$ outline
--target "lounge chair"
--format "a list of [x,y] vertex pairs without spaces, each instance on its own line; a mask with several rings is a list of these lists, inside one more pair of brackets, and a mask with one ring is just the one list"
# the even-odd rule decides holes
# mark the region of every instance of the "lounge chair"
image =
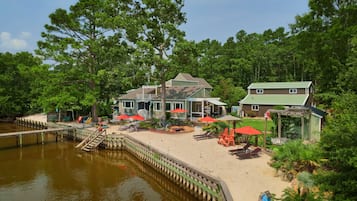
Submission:
[[199,136],[194,136],[194,139],[198,141],[200,140],[211,139],[216,137],[215,133],[213,132],[208,132],[205,134],[203,134]]
[[239,153],[246,152],[251,145],[250,143],[246,143],[242,148],[240,148],[229,150],[229,153],[232,155],[238,154]]
[[193,135],[194,138],[199,137],[204,137],[208,135],[209,135],[210,131],[206,131],[205,133],[201,134],[199,134]]
[[261,152],[261,148],[258,147],[256,148],[252,151],[250,151],[242,153],[238,153],[238,158],[241,159],[245,159],[259,157],[259,153]]

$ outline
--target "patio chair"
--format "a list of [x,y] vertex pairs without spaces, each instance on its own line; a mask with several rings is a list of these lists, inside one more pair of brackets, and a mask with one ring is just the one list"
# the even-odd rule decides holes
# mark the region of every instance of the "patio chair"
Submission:
[[250,151],[242,153],[238,153],[238,157],[239,159],[243,159],[254,158],[259,157],[259,153],[261,152],[261,148],[258,147],[256,148],[252,151]]
[[232,155],[237,155],[239,153],[246,152],[251,145],[249,142],[247,143],[241,148],[240,148],[229,150],[229,153]]
[[232,128],[232,130],[230,130],[230,134],[225,138],[225,142],[223,144],[224,146],[228,146],[232,145],[233,146],[235,145],[235,141],[234,136],[235,132]]
[[224,130],[219,137],[218,144],[224,144],[225,142],[225,140],[228,135],[228,128],[225,128]]
[[213,132],[208,132],[204,134],[203,134],[200,136],[194,136],[194,139],[198,141],[200,140],[211,139],[216,137],[215,133]]
[[201,134],[199,134],[193,135],[194,138],[199,137],[204,137],[208,135],[209,135],[210,131],[206,131],[205,133]]

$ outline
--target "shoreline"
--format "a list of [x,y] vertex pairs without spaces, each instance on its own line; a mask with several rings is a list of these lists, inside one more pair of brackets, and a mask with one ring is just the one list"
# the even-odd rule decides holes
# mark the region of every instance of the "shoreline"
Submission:
[[[223,180],[226,184],[234,200],[251,201],[256,201],[261,193],[268,190],[277,197],[281,197],[284,189],[291,186],[291,182],[283,181],[281,177],[277,176],[276,171],[268,165],[271,157],[264,152],[260,153],[260,157],[250,159],[240,160],[234,155],[229,155],[228,150],[237,148],[242,146],[238,145],[227,147],[218,144],[216,138],[196,141],[192,135],[204,133],[200,127],[195,127],[194,131],[189,133],[169,134],[153,132],[148,130],[131,132],[119,130],[120,125],[113,125],[109,124],[109,128],[106,128],[108,135],[123,134],[129,135],[142,142],[189,164],[207,174]],[[42,115],[32,115],[34,116],[23,117],[36,121],[46,122],[48,120]],[[88,129],[95,129],[95,127],[87,128]]]

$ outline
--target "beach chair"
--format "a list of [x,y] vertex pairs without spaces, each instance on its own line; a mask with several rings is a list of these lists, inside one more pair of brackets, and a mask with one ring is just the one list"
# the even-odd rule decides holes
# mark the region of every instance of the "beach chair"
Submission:
[[198,134],[192,136],[195,138],[204,137],[208,135],[209,135],[210,131],[206,131],[206,132],[202,134]]
[[228,135],[228,128],[225,128],[224,130],[219,137],[218,142],[218,144],[224,144],[225,142],[225,140]]
[[256,148],[252,151],[250,151],[242,153],[238,153],[238,158],[241,159],[245,159],[259,157],[259,153],[261,152],[261,148],[258,147]]
[[238,153],[242,153],[246,152],[251,145],[249,142],[247,143],[241,148],[240,148],[229,150],[229,153],[232,155],[237,155]]
[[225,146],[232,146],[230,145],[234,146],[235,145],[235,141],[234,136],[235,132],[232,128],[230,131],[230,134],[225,138],[225,142],[222,144]]
[[193,135],[193,137],[195,140],[199,140],[210,139],[216,137],[214,132],[208,131],[204,132],[206,133],[201,134]]

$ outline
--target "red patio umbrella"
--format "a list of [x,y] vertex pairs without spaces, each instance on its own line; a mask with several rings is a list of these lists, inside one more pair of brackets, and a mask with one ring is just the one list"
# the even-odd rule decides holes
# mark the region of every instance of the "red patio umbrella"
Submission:
[[247,135],[258,135],[262,134],[262,132],[250,126],[243,126],[245,127],[237,128],[236,127],[235,132],[240,134]]
[[133,120],[142,121],[146,119],[144,117],[139,115],[140,114],[137,114],[129,117]]
[[210,123],[218,121],[216,119],[209,116],[207,116],[202,118],[198,121],[205,123]]
[[235,132],[243,135],[256,136],[255,141],[255,145],[257,146],[258,142],[258,138],[257,134],[258,135],[262,134],[262,132],[250,126],[243,126],[245,127],[237,128],[236,127]]
[[187,110],[180,108],[176,108],[176,109],[169,111],[172,113],[183,113],[187,112]]
[[116,119],[121,120],[125,120],[129,118],[131,118],[126,114],[122,114],[116,117],[118,118]]

